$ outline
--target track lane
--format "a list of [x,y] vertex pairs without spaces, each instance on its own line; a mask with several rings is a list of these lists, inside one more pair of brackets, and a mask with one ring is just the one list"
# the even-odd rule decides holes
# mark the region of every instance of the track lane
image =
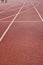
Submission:
[[34,8],[30,2],[30,5],[28,4],[27,3],[17,18],[16,21],[41,21],[40,17],[39,16]]
[[[43,23],[39,22],[41,23],[37,22],[38,23],[34,22],[29,23],[31,22],[15,22],[10,29],[7,34],[2,41],[0,45],[0,58],[1,56],[0,60],[0,64],[3,65],[1,64],[8,65],[13,65],[11,64],[20,65],[36,65],[34,64],[39,65],[43,65]],[[3,63],[2,64],[2,62],[3,62]]]
[[[0,64],[3,65],[43,65],[43,25],[42,21],[38,18],[36,18],[40,16],[37,16],[36,12],[35,11],[31,5],[28,10],[28,7],[27,7],[23,9],[18,17],[11,27],[6,35],[0,43]],[[10,18],[8,19],[6,19],[1,22],[2,25],[4,25],[2,23],[5,22],[4,26],[4,30],[8,22],[9,23],[10,22]],[[29,20],[28,18],[30,17],[27,17],[31,14],[28,15],[28,12],[34,14],[32,17],[31,15]],[[25,13],[26,16],[24,16]],[[11,18],[13,18],[12,16]],[[20,20],[19,18],[20,16]],[[33,11],[30,11],[31,10]],[[34,20],[36,21],[33,21]]]

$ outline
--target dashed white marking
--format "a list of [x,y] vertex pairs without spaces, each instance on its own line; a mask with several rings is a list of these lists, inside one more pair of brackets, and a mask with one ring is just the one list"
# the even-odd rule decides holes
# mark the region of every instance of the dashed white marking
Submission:
[[4,37],[12,25],[19,14],[24,6],[25,3],[24,3],[18,12],[9,25],[5,31],[0,38],[0,43]]
[[36,11],[42,22],[43,22],[43,19],[39,12],[35,6],[32,2],[31,0],[31,3]]

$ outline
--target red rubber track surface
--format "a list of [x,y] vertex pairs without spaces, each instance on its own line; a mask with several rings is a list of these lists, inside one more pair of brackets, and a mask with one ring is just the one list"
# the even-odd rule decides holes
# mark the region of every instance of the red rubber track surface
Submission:
[[[0,43],[0,65],[43,65],[43,23],[39,16],[34,8],[31,3],[26,1],[26,3],[19,14],[10,28]],[[5,6],[5,3],[4,5],[0,4],[0,13],[1,11],[0,16],[0,39],[6,29],[10,23],[10,21],[11,23],[13,19],[16,14],[19,10],[23,4],[24,1],[23,0],[21,4],[21,0],[19,3],[18,1],[20,0],[16,1],[17,4],[12,3],[8,4]],[[43,1],[41,0],[37,0],[39,4],[40,5],[36,6],[38,4],[34,2],[35,0],[33,2],[33,3],[35,7],[36,7],[40,14],[43,19]],[[12,4],[14,5],[11,5]]]

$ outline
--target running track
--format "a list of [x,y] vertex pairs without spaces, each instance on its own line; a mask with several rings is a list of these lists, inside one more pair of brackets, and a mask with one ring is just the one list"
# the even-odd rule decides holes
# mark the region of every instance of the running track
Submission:
[[11,1],[13,2],[9,4],[9,1],[8,3],[3,5],[4,4],[0,4],[0,65],[43,65],[43,1],[41,0],[35,0],[37,1],[33,0],[34,1],[30,0],[30,1],[25,0],[25,3],[24,0],[23,1],[19,1],[19,0],[18,1],[16,0],[14,4],[13,0]]

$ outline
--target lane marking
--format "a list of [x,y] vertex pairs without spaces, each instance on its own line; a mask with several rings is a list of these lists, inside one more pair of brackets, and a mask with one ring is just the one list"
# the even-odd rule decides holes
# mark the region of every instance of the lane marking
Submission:
[[[0,19],[0,20],[4,20],[13,16],[14,16],[14,14],[9,16],[8,16]],[[20,14],[23,13],[22,11]],[[26,11],[25,9],[24,13]]]
[[[0,14],[14,10],[14,8],[13,9],[10,9],[10,8],[14,7],[14,5],[10,7],[9,7],[3,11],[2,12],[0,12]],[[16,6],[16,5],[15,6]]]
[[[3,20],[11,17],[15,15],[14,14],[9,16],[8,16],[0,19],[1,20]],[[22,11],[20,14],[23,13]]]
[[[11,17],[15,15],[15,14],[11,15],[10,15],[6,17],[0,19],[1,20],[3,20]],[[11,10],[13,10],[12,8]],[[7,12],[9,12],[8,10]],[[21,13],[23,13],[22,11]]]
[[15,15],[14,14],[9,16],[8,16],[0,19],[1,20],[3,20],[11,17]]
[[[22,21],[24,20],[18,21],[20,20],[14,22],[16,22],[42,22],[40,20],[36,20],[36,21],[35,20],[31,21],[32,20],[26,21]],[[1,21],[0,23],[8,23],[12,21],[10,21]]]
[[[14,16],[14,14],[9,16],[8,16],[0,19],[0,20],[4,20],[13,16]],[[25,11],[20,12],[20,14],[26,12],[28,10],[23,10]]]
[[15,9],[9,9],[13,7],[9,7],[9,8],[5,10],[0,12],[0,14],[2,14],[6,12],[8,12],[13,10]]
[[32,2],[33,1],[30,1],[32,5],[36,11],[42,22],[43,22],[43,19],[39,12],[35,6]]
[[24,6],[25,2],[20,9],[11,22],[5,31],[0,38],[0,43],[4,37],[12,25],[19,14]]
[[[0,19],[1,20],[3,20],[11,17],[15,15],[13,14],[14,15],[10,15],[6,17]],[[9,10],[5,12],[13,11],[13,9]],[[26,9],[25,11],[23,11],[19,14],[26,12]]]
[[4,11],[1,11],[0,14],[4,13],[5,11],[11,8],[12,7],[7,7],[9,8],[4,9]]
[[[9,9],[11,8],[14,7],[14,5],[12,4],[13,6],[8,7],[8,8],[4,9],[5,10],[0,12],[1,15],[3,13],[6,12]],[[15,6],[16,6],[16,5]]]
[[[15,9],[11,7],[10,8],[5,10],[6,11],[0,12],[0,14],[6,13],[4,12],[9,12],[17,9],[16,7]],[[12,9],[11,10],[11,8],[12,8]]]

